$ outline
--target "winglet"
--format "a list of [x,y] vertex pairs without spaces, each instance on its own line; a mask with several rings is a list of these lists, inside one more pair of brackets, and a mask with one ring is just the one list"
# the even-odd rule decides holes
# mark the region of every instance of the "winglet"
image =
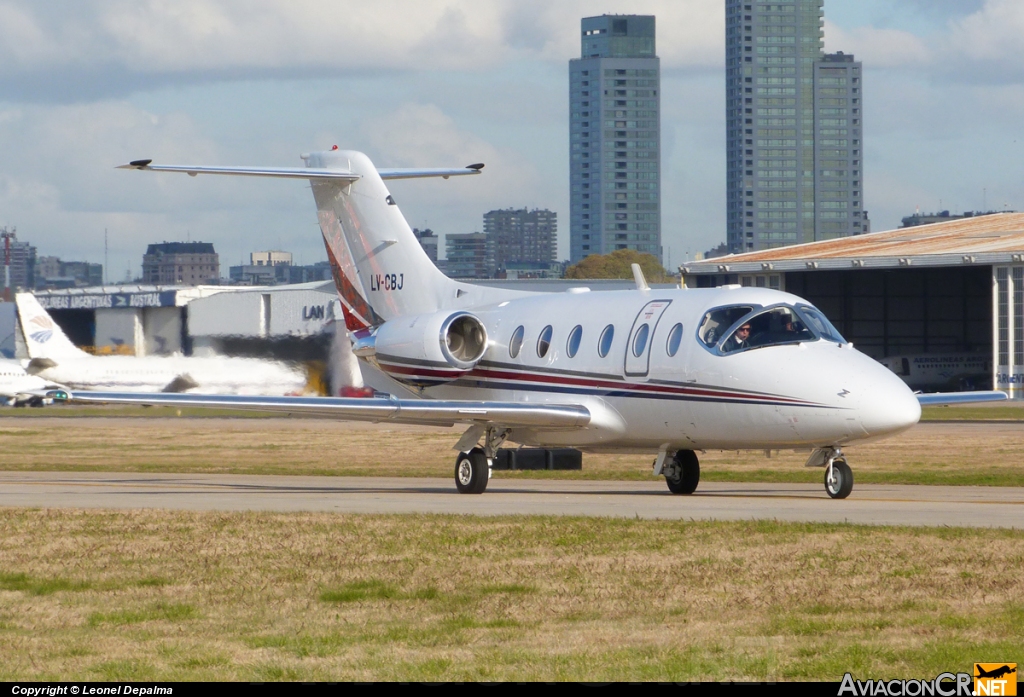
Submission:
[[645,278],[640,265],[632,262],[631,267],[637,289],[641,291],[649,291],[650,288]]

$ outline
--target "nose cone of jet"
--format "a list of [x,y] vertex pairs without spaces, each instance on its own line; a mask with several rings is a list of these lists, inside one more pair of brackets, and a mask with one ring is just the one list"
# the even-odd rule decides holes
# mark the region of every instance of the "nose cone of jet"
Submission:
[[905,430],[918,423],[921,415],[921,407],[917,398],[901,379],[882,366],[878,366],[867,393],[861,403],[860,416],[861,426],[869,437],[876,437],[895,434]]

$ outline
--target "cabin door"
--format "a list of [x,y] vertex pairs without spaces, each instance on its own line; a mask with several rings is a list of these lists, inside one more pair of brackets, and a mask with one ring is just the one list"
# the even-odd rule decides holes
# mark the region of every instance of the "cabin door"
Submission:
[[657,325],[667,307],[671,304],[671,300],[656,300],[648,303],[643,307],[635,319],[630,331],[626,348],[624,371],[626,376],[635,377],[647,376],[649,369],[651,348],[656,332]]

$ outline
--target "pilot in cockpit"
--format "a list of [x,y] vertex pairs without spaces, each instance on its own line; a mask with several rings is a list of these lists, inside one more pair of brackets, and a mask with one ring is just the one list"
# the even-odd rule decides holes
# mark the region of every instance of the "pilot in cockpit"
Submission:
[[745,347],[750,335],[751,325],[747,322],[740,326],[722,345],[721,350],[726,353],[738,350]]

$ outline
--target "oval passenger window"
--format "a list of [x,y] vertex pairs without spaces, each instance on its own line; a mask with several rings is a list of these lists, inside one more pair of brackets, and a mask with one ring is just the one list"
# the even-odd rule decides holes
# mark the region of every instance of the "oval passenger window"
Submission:
[[669,356],[674,357],[678,351],[681,341],[683,331],[683,327],[681,323],[677,323],[671,329],[667,340],[666,349]]
[[633,350],[634,356],[639,357],[644,353],[650,329],[648,324],[644,323],[637,331],[634,338]]
[[581,342],[582,334],[582,329],[581,325],[576,325],[570,333],[567,343],[567,355],[571,358],[577,354]]
[[511,358],[516,358],[521,350],[524,334],[524,328],[521,324],[513,333],[510,341],[509,350]]
[[548,324],[542,331],[538,340],[537,347],[537,355],[542,358],[545,357],[549,349],[552,333],[552,326]]
[[610,350],[614,334],[614,326],[610,324],[603,330],[599,340],[598,352],[600,357],[606,357]]

